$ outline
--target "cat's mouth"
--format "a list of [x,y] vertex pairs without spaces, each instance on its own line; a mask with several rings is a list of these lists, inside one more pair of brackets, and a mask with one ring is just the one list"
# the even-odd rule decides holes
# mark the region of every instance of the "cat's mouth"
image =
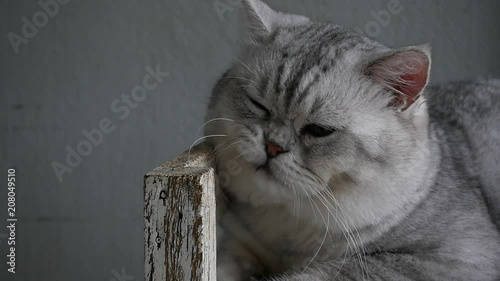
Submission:
[[254,171],[263,171],[270,172],[269,162],[268,158],[265,163],[261,164],[256,166],[256,170]]
[[262,164],[256,166],[255,171],[264,170],[269,170],[269,158],[265,160],[267,161]]
[[275,169],[273,169],[269,159],[267,159],[265,163],[261,164],[256,166],[255,171],[256,173],[260,173],[262,176],[262,173],[267,176],[273,178],[275,178],[274,175]]

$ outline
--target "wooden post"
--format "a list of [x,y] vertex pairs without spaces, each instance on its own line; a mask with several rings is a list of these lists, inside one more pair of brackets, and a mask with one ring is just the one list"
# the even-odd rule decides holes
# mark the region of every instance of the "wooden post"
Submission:
[[165,163],[146,174],[144,181],[145,253],[145,281],[216,281],[216,250],[215,177],[210,158],[210,149],[203,145],[193,148],[188,158],[188,152],[183,154],[174,160]]

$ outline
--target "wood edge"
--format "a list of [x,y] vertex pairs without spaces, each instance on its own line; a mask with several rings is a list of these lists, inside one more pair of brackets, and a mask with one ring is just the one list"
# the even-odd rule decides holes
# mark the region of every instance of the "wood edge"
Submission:
[[172,160],[162,163],[161,165],[146,173],[145,177],[154,176],[172,176],[195,175],[200,175],[210,170],[212,166],[212,149],[206,144],[202,143],[192,148],[191,151],[186,151],[178,156]]

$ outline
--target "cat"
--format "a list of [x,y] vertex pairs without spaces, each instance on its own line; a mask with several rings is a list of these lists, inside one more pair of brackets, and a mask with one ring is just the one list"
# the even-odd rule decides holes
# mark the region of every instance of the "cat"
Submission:
[[443,86],[427,86],[431,67],[430,46],[424,45],[392,49],[338,25],[314,22],[303,16],[286,14],[275,11],[259,0],[243,0],[243,41],[240,55],[215,86],[209,104],[205,133],[208,143],[214,150],[217,179],[217,281],[275,280],[279,281],[376,280],[500,280],[500,80],[493,79],[451,83]]

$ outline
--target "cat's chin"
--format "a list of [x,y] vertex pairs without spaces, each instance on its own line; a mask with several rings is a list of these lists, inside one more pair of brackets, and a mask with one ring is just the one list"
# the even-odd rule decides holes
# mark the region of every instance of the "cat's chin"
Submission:
[[272,176],[272,173],[269,164],[269,162],[266,162],[266,163],[258,165],[256,165],[255,172],[258,173],[263,173],[269,175],[267,176]]
[[284,180],[283,175],[279,175],[279,171],[275,171],[269,163],[261,165],[257,165],[253,177],[253,179],[261,193],[263,193],[269,197],[270,201],[277,203],[285,203],[290,200],[293,200],[293,193],[290,189],[289,185],[284,185],[282,181]]
[[274,164],[269,161],[264,162],[266,163],[259,164],[255,164],[255,176],[258,178],[262,178],[266,180],[264,181],[278,183],[279,181],[277,177],[276,179],[276,174],[277,172],[273,165]]

